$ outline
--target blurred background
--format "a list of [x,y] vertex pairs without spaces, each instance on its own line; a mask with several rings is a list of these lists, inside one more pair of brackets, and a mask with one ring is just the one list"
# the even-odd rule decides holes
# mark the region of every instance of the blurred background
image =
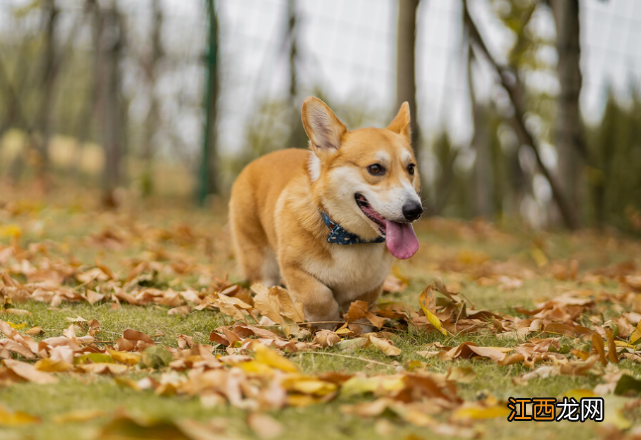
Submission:
[[423,193],[428,215],[523,222],[534,227],[607,227],[641,235],[641,50],[641,5],[636,0],[323,0],[0,0],[0,179],[2,192],[28,188],[43,195],[93,189],[105,206],[116,206],[124,194],[135,199],[156,198],[206,204],[226,197],[237,173],[251,160],[273,150],[289,147],[307,148],[307,140],[300,121],[300,103],[311,94],[325,100],[349,128],[387,125],[403,101],[411,102],[414,141],[423,181]]

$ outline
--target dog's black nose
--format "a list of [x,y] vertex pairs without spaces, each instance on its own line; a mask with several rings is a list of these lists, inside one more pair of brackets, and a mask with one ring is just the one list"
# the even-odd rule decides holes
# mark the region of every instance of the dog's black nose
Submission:
[[422,208],[421,204],[411,201],[413,202],[408,202],[404,204],[402,208],[402,212],[406,220],[413,221],[419,218],[423,212],[423,208]]

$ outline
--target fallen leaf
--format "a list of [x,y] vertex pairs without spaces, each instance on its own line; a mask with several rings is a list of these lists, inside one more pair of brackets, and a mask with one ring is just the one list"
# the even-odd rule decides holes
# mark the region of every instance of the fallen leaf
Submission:
[[602,365],[607,365],[607,360],[605,354],[604,343],[602,337],[596,333],[593,333],[591,337],[593,351],[596,351],[599,357],[599,359]]
[[486,406],[475,404],[471,404],[469,405],[465,405],[455,411],[451,417],[455,420],[467,420],[465,419],[479,420],[502,417],[500,418],[507,418],[511,411],[506,405]]
[[11,412],[7,410],[2,406],[0,404],[0,426],[18,426],[28,424],[36,423],[40,423],[41,419],[40,418],[21,411]]
[[34,366],[36,370],[46,372],[65,372],[73,368],[73,365],[68,363],[63,360],[54,360],[50,358],[45,358],[36,362]]
[[401,350],[393,345],[391,341],[371,335],[369,335],[368,339],[372,346],[383,352],[385,354],[389,356],[397,356],[401,354]]
[[472,367],[468,366],[463,367],[458,366],[448,369],[447,377],[448,380],[461,383],[469,383],[473,382],[476,377],[476,372]]
[[608,344],[608,359],[611,363],[616,364],[620,363],[619,362],[618,357],[616,349],[616,346],[612,332],[609,328],[605,330],[606,335],[606,339]]
[[31,336],[39,335],[44,334],[44,330],[40,327],[34,327],[30,329],[25,333]]
[[116,375],[121,374],[127,371],[128,367],[125,365],[109,363],[90,363],[76,366],[76,371],[81,372],[87,373],[102,374],[107,374]]
[[172,361],[172,357],[170,352],[162,347],[156,346],[152,346],[145,349],[142,353],[140,362],[142,366],[155,369],[164,367],[168,365]]
[[419,297],[419,304],[425,316],[430,323],[440,332],[447,337],[447,331],[442,327],[440,319],[431,311],[428,308],[430,302],[433,302],[433,294],[431,285],[422,291]]
[[641,380],[635,378],[627,374],[623,374],[618,381],[614,390],[614,393],[618,395],[637,395],[641,394]]
[[281,436],[284,431],[282,424],[272,417],[261,413],[250,413],[247,417],[247,424],[257,436],[264,440],[269,440]]
[[339,335],[329,330],[319,330],[314,336],[313,343],[318,344],[322,347],[331,347],[341,341],[341,339]]
[[113,350],[107,350],[108,353],[115,361],[132,366],[137,365],[141,360],[142,356],[140,353],[132,352],[121,352]]
[[284,357],[280,355],[275,351],[261,344],[260,344],[255,347],[256,356],[255,357],[256,361],[274,368],[287,372],[295,373],[299,370],[296,365]]
[[2,362],[7,368],[20,377],[28,381],[39,384],[48,384],[55,383],[58,381],[56,377],[49,373],[37,370],[33,365],[15,360],[5,359]]

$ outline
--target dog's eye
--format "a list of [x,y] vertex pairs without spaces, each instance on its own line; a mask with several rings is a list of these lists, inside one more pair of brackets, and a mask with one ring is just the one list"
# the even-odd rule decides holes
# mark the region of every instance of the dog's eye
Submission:
[[374,164],[367,167],[367,168],[370,174],[377,176],[381,176],[385,174],[385,168],[378,164]]
[[407,170],[410,175],[414,175],[415,171],[415,164],[409,164]]

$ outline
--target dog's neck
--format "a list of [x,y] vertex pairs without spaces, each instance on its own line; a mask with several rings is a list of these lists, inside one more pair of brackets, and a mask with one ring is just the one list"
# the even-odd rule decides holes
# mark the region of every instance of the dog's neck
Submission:
[[327,242],[331,244],[346,245],[369,243],[380,243],[385,242],[385,237],[380,236],[373,240],[366,240],[355,234],[348,231],[332,220],[328,214],[319,207],[319,212],[323,220],[330,231],[329,235],[327,237]]

